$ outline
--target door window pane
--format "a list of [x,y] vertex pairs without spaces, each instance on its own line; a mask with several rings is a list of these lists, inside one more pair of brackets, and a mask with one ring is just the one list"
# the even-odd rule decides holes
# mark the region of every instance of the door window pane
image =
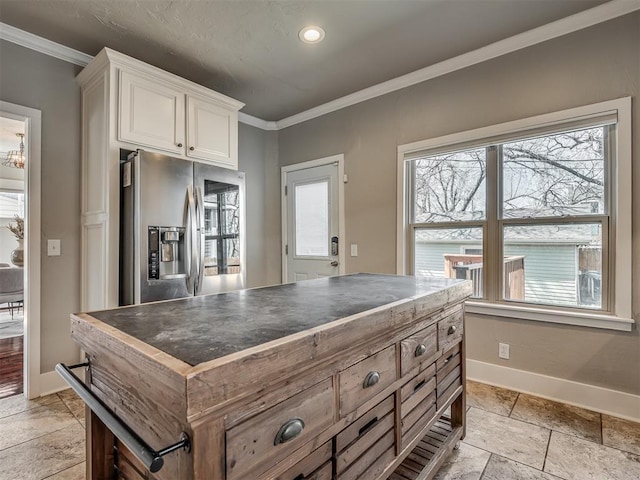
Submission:
[[507,143],[503,145],[503,218],[519,218],[598,214],[605,214],[604,193],[605,171],[604,148],[604,126]]
[[522,301],[532,303],[574,307],[601,308],[602,302],[601,282],[602,276],[602,229],[600,223],[565,223],[510,226],[504,227],[504,296],[506,300]]
[[329,253],[329,182],[325,181],[296,185],[294,194],[295,210],[295,256],[318,256],[327,257]]
[[482,148],[427,157],[414,161],[414,223],[444,222],[453,221],[476,220],[485,218],[486,190],[485,180],[486,176],[486,150]]
[[433,276],[458,279],[467,279],[473,282],[473,298],[479,298],[483,297],[483,261],[482,248],[483,240],[481,227],[473,227],[471,228],[457,228],[435,229],[428,228],[415,230],[414,246],[414,271],[416,276]]
[[205,265],[204,274],[208,276],[231,273],[240,273],[240,255],[239,251],[240,239],[239,221],[240,222],[239,186],[205,180],[205,191],[203,196],[204,208],[204,236],[205,240],[204,247]]

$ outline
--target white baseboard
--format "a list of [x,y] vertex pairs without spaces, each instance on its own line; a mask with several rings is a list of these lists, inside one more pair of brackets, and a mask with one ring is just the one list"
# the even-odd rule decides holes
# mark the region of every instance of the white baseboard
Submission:
[[69,388],[69,386],[63,378],[55,371],[51,371],[40,375],[40,396],[44,396],[58,392]]
[[577,382],[483,362],[467,358],[467,379],[496,386],[580,407],[633,421],[640,422],[640,396]]

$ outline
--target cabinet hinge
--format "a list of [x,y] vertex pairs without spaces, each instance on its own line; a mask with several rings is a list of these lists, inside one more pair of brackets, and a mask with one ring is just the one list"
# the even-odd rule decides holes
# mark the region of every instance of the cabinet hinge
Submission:
[[285,196],[288,195],[288,186],[285,185],[284,190],[284,194]]
[[285,245],[285,255],[288,255],[288,245]]

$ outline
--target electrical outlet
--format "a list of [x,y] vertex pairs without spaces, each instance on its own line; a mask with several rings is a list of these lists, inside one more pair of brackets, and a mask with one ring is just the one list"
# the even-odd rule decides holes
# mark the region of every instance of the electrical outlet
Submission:
[[503,343],[499,343],[499,358],[508,360],[510,357],[510,345],[508,344]]

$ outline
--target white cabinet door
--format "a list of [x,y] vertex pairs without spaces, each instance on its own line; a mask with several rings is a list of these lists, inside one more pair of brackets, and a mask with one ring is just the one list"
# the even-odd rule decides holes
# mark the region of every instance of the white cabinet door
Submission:
[[152,147],[172,153],[184,154],[185,118],[185,94],[162,83],[128,72],[120,71],[119,131],[119,140],[136,144]]
[[219,106],[213,102],[187,95],[187,156],[194,158],[210,161],[218,165],[237,170],[237,112],[229,110]]

